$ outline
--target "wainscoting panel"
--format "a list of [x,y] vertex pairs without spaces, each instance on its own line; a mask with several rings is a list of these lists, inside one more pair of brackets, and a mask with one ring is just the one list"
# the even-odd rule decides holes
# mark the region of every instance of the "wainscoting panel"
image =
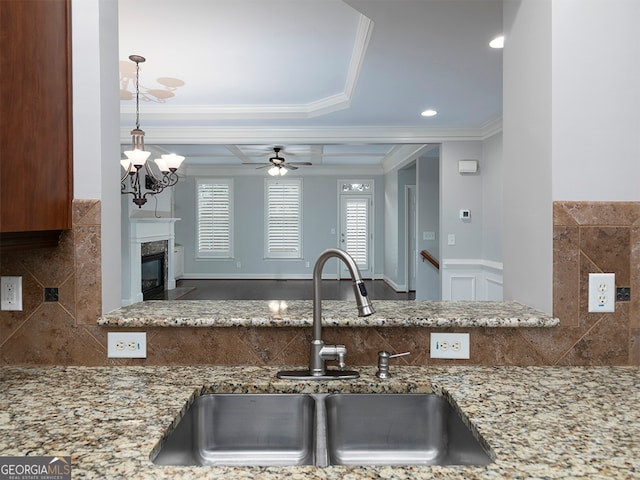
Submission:
[[445,259],[442,263],[442,300],[476,300],[481,301],[488,300],[499,301],[503,300],[502,275],[502,263],[494,262],[478,259]]

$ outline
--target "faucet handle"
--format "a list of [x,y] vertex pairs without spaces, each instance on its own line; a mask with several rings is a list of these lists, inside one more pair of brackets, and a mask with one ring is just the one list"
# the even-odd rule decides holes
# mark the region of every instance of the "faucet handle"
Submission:
[[338,351],[338,366],[340,370],[344,370],[346,366],[346,360],[345,362],[346,352],[346,348],[343,350]]
[[346,362],[345,359],[347,354],[347,350],[345,345],[328,345],[322,344],[318,352],[318,358],[323,361],[328,360],[337,360],[339,369],[344,370],[346,366]]
[[405,352],[397,354],[391,354],[385,351],[378,351],[378,371],[376,372],[376,376],[381,379],[386,379],[390,378],[389,367],[389,359],[409,355],[411,352]]

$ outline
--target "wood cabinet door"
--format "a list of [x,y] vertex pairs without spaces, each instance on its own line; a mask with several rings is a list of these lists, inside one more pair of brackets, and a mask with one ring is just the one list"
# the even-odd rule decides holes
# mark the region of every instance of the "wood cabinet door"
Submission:
[[0,232],[30,232],[71,229],[72,175],[72,137],[70,4],[68,0],[1,0],[0,5]]

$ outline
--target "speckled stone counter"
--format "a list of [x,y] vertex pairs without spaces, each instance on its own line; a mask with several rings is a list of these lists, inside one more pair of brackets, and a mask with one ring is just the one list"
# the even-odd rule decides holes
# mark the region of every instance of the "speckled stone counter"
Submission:
[[[170,479],[203,478],[232,480],[241,479],[415,479],[446,478],[450,480],[497,479],[579,479],[600,480],[640,478],[640,369],[631,367],[402,367],[392,369],[394,377],[387,381],[377,380],[371,367],[360,367],[361,378],[353,381],[295,383],[276,379],[276,367],[197,367],[0,367],[0,455],[71,455],[73,479]],[[314,392],[333,391],[356,392],[431,392],[451,396],[490,446],[497,459],[489,465],[480,467],[409,466],[404,467],[163,467],[154,465],[150,460],[151,453],[190,399],[204,391],[231,392]]]
[[[374,301],[376,313],[368,317],[358,317],[354,302],[324,300],[323,305],[323,325],[339,327],[412,327],[553,327],[559,324],[558,319],[516,302],[482,302],[466,301],[450,302],[428,301]],[[187,301],[148,301],[121,308],[102,316],[98,321],[98,325],[116,327],[307,327],[312,325],[313,313],[312,302],[307,300],[276,301],[256,300],[232,300],[206,301],[191,300]]]

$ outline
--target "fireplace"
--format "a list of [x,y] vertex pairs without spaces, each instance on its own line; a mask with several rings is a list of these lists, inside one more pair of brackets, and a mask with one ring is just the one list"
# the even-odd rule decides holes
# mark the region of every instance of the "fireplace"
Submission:
[[167,290],[176,289],[173,263],[174,255],[174,225],[178,218],[132,217],[129,221],[129,246],[128,251],[123,251],[123,272],[129,274],[127,279],[123,275],[123,291],[122,306],[126,306],[141,302],[145,299],[142,292],[142,285],[147,282],[142,280],[142,258],[154,254],[164,253],[163,290],[152,299],[163,299]]
[[141,263],[141,289],[144,300],[152,299],[160,294],[163,294],[165,289],[165,253],[161,252],[142,256]]

